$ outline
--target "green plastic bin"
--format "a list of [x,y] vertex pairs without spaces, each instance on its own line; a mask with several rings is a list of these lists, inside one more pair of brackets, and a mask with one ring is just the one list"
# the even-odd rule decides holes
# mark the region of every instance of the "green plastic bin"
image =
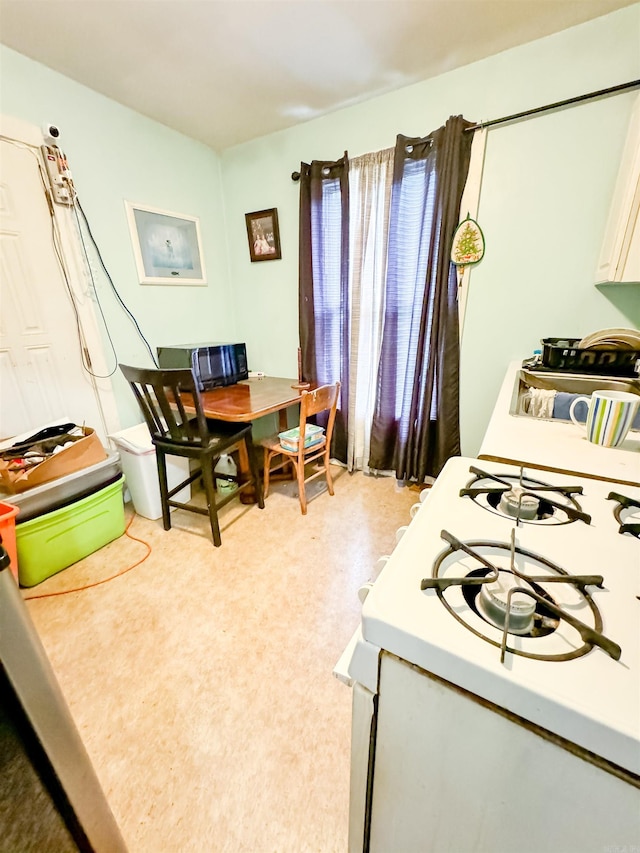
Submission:
[[88,496],[67,506],[16,525],[16,540],[19,584],[25,587],[32,587],[99,549],[124,533],[125,525],[123,494],[124,475],[118,480]]

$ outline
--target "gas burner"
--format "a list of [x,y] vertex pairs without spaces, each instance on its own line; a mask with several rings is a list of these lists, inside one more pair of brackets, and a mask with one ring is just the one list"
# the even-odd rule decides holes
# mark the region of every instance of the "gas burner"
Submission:
[[619,533],[624,534],[630,534],[640,539],[640,501],[615,492],[610,492],[607,499],[618,501],[614,508],[613,512],[616,519],[619,523]]
[[[474,601],[478,611],[486,621],[504,630],[506,624],[510,633],[517,635],[530,635],[534,625],[536,605],[523,591],[517,591],[519,587],[524,588],[526,582],[522,581],[511,572],[499,571],[497,580],[481,585],[479,594]],[[532,588],[527,585],[528,590]]]
[[525,475],[522,467],[519,474],[508,473],[496,475],[488,473],[472,465],[469,470],[475,477],[459,493],[461,497],[467,496],[485,509],[503,517],[516,520],[516,524],[524,523],[553,525],[566,524],[579,520],[587,524],[591,524],[591,516],[583,512],[579,504],[573,496],[582,494],[583,490],[582,486],[554,486]]
[[[539,519],[540,509],[541,500],[533,495],[527,492],[520,486],[515,486],[512,488],[504,491],[498,497],[497,507],[504,514],[516,519],[525,520]],[[488,502],[492,503],[491,498]]]
[[439,598],[456,620],[477,636],[501,649],[502,662],[507,651],[513,654],[544,661],[565,661],[585,655],[596,645],[617,661],[621,656],[621,648],[602,634],[602,617],[586,586],[603,587],[602,575],[571,575],[544,557],[516,546],[515,532],[512,528],[510,543],[480,540],[463,543],[445,529],[440,536],[450,546],[439,555],[433,566],[432,577],[422,579],[421,590],[435,589]]

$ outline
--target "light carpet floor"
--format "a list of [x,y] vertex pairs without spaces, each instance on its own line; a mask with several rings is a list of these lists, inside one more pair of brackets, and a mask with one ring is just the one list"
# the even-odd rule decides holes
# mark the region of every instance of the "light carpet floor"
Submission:
[[396,528],[409,522],[409,508],[418,498],[416,490],[399,487],[394,479],[369,477],[335,468],[335,496],[329,496],[321,479],[310,484],[308,516],[301,516],[294,483],[274,483],[264,510],[233,501],[221,512],[222,548],[213,548],[207,518],[177,510],[172,515],[173,529],[165,533],[161,522],[134,516],[129,532],[149,544],[152,553],[141,564],[106,583],[79,592],[39,599],[31,597],[80,587],[123,572],[146,554],[146,546],[125,536],[59,574],[22,593],[44,645],[130,853],[226,851],[343,853],[347,847],[351,691],[332,676],[332,669],[357,626],[360,610],[357,589],[373,576],[376,560],[394,548]]

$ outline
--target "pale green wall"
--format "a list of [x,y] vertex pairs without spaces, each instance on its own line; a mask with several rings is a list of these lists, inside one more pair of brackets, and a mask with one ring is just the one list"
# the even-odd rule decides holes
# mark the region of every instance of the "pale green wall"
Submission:
[[[194,341],[236,338],[235,303],[230,294],[219,157],[211,149],[146,118],[5,47],[0,47],[2,82],[0,112],[27,121],[39,127],[50,121],[61,128],[60,145],[67,154],[78,195],[115,286],[154,350],[158,345]],[[199,217],[208,283],[207,287],[139,285],[125,212],[124,199],[166,210]],[[120,362],[151,366],[150,356],[110,290],[106,277],[97,272],[97,289]],[[113,380],[123,428],[140,421],[140,414],[129,389],[118,371]],[[97,260],[92,266],[99,271]]]
[[[603,327],[640,325],[640,290],[637,286],[597,288],[592,284],[613,186],[634,94],[624,94],[489,132],[479,218],[488,245],[484,261],[473,272],[463,341],[461,406],[463,453],[476,454],[509,360],[527,357],[543,337],[582,335]],[[295,375],[298,339],[297,304],[298,186],[289,177],[302,160],[338,158],[346,150],[353,156],[393,145],[397,133],[422,136],[439,126],[453,113],[474,120],[487,120],[640,78],[640,3],[613,14],[376,99],[231,149],[221,155],[227,221],[231,278],[238,303],[238,335],[246,340],[254,368],[275,374]],[[279,210],[283,260],[253,264],[249,261],[244,221],[245,212],[273,207]]]

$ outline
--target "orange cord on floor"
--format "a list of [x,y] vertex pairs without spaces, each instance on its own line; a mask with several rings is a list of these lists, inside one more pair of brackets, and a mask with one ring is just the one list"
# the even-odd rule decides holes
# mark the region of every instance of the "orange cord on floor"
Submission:
[[23,597],[24,601],[39,599],[69,594],[86,590],[109,582],[127,573],[145,561],[151,553],[152,549],[149,543],[133,535],[129,532],[129,528],[137,515],[134,511],[126,526],[124,533],[131,539],[145,545],[147,550],[145,554],[141,559],[114,575],[108,578],[76,588],[37,595],[32,595]]

